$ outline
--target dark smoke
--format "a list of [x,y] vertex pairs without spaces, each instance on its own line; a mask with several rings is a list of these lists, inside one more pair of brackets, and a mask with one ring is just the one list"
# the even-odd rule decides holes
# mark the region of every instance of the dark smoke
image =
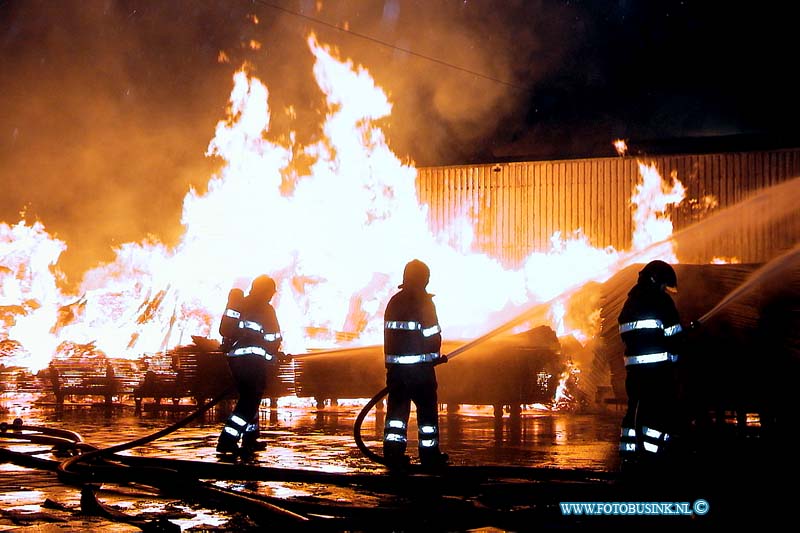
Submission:
[[4,197],[0,219],[14,224],[23,209],[29,221],[37,219],[70,246],[59,265],[73,277],[96,262],[113,259],[112,246],[154,234],[164,240],[174,240],[180,231],[181,200],[191,184],[202,188],[212,167],[203,155],[216,120],[222,116],[229,89],[230,66],[216,63],[217,52],[237,42],[238,31],[233,24],[220,24],[218,5],[187,1],[177,2],[43,1],[9,1],[0,3],[0,87],[4,96],[0,101],[0,176]]

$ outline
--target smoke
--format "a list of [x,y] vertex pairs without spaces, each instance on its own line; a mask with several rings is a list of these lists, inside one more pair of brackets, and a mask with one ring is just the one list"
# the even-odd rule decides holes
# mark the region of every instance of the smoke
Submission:
[[191,187],[203,189],[217,162],[203,156],[217,121],[223,117],[234,70],[246,62],[269,88],[274,132],[285,135],[294,130],[301,144],[318,136],[324,102],[311,74],[312,58],[305,40],[310,31],[367,70],[388,93],[395,108],[383,126],[394,152],[419,164],[460,163],[486,151],[486,140],[528,95],[522,89],[557,63],[567,44],[545,47],[537,34],[557,31],[561,14],[541,2],[507,1],[501,11],[493,1],[429,2],[390,0],[383,2],[244,1],[144,0],[7,0],[0,4],[0,175],[4,198],[0,208],[0,220],[12,223],[23,217],[43,222],[47,230],[68,244],[58,264],[73,285],[87,268],[114,258],[114,247],[152,235],[166,244],[174,244],[181,233],[180,220],[182,198]]
[[200,186],[208,179],[210,164],[202,155],[228,95],[228,67],[216,63],[217,51],[235,38],[232,32],[207,31],[219,13],[207,10],[210,6],[189,2],[120,2],[94,1],[11,1],[0,4],[0,19],[3,31],[0,41],[0,161],[0,181],[3,185],[2,220],[17,221],[21,210],[28,220],[41,220],[50,232],[65,240],[69,246],[59,265],[75,277],[89,265],[113,258],[112,247],[153,233],[165,240],[175,239],[179,233],[181,200],[191,184]]
[[320,31],[320,39],[325,42],[327,34],[338,44],[343,54],[367,66],[378,82],[386,88],[395,107],[386,132],[398,155],[409,155],[419,165],[454,164],[491,157],[492,140],[511,123],[519,123],[518,109],[530,99],[533,85],[550,73],[570,50],[570,41],[565,24],[571,10],[552,2],[527,2],[523,0],[504,2],[501,9],[492,0],[451,2],[418,2],[388,0],[382,3],[372,2],[369,10],[362,7],[355,13],[345,11],[340,2],[325,3],[319,15],[330,20],[344,20],[358,33],[378,37],[384,44],[371,43],[359,37]]

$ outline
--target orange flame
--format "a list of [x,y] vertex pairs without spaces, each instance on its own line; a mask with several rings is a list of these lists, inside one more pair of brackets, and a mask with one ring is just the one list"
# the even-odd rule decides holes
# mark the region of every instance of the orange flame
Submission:
[[[685,198],[686,190],[680,181],[673,175],[673,183],[671,188],[667,188],[660,175],[654,165],[646,165],[640,162],[639,167],[643,180],[636,188],[630,203],[638,206],[633,215],[634,230],[633,235],[633,250],[643,250],[652,244],[662,241],[672,234],[673,226],[670,218],[666,213],[668,207],[673,204],[677,205]],[[668,242],[652,252],[651,256],[641,260],[661,259],[670,262],[677,262],[672,243]]]
[[[350,338],[356,344],[376,344],[382,342],[382,311],[398,283],[404,263],[416,256],[431,265],[431,283],[445,335],[451,339],[475,337],[505,320],[501,313],[528,303],[551,299],[577,283],[608,278],[621,256],[617,250],[593,248],[579,231],[567,239],[555,232],[550,252],[530,254],[521,270],[506,270],[492,257],[470,251],[472,227],[462,219],[458,231],[431,233],[425,206],[419,204],[415,190],[416,169],[393,154],[375,122],[391,114],[392,105],[366,69],[342,58],[311,35],[306,42],[315,59],[313,75],[325,97],[327,112],[317,143],[297,147],[294,134],[279,136],[270,131],[269,90],[243,69],[234,74],[227,117],[219,122],[206,154],[224,160],[221,171],[210,178],[206,193],[190,190],[184,199],[182,221],[185,233],[173,249],[151,240],[119,246],[115,260],[86,272],[78,294],[60,294],[56,282],[57,260],[67,245],[47,234],[41,223],[0,224],[0,254],[4,259],[0,274],[0,342],[9,362],[36,370],[45,367],[65,342],[90,346],[115,357],[135,357],[189,343],[192,335],[218,338],[216,328],[231,286],[248,289],[250,279],[263,272],[273,275],[280,285],[273,301],[281,320],[287,353],[302,353],[313,347],[333,347]],[[679,202],[685,192],[679,182],[666,192],[655,168],[640,165],[643,181],[634,197],[636,226],[635,249],[663,238],[672,226],[662,213],[668,204]],[[562,320],[563,304],[554,306],[554,321],[560,335],[570,333]],[[297,154],[313,162],[301,171],[293,163]]]
[[740,259],[736,257],[724,257],[716,256],[711,259],[710,264],[737,264],[742,263]]

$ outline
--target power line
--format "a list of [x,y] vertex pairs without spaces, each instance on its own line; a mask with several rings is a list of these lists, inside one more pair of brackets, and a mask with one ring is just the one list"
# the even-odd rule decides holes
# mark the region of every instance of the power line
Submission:
[[522,91],[527,91],[528,89],[512,83],[496,78],[429,56],[403,48],[370,36],[353,31],[289,9],[269,3],[264,0],[255,0],[255,2],[274,9],[312,22],[341,32],[346,33],[401,52],[469,74]]

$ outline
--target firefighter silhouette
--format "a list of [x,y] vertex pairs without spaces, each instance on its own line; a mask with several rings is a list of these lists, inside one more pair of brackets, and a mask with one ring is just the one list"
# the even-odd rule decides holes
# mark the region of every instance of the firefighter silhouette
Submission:
[[405,265],[401,290],[390,298],[384,316],[384,354],[387,373],[386,381],[388,389],[387,408],[384,430],[383,451],[387,467],[402,467],[410,461],[406,453],[409,415],[411,402],[415,403],[417,416],[419,458],[424,466],[441,466],[447,462],[447,455],[439,450],[439,436],[437,386],[434,363],[447,360],[441,353],[441,331],[432,295],[425,291],[431,274],[426,264],[416,259]]
[[224,454],[251,453],[265,447],[259,441],[259,407],[269,380],[277,377],[279,350],[282,338],[276,313],[270,302],[276,291],[276,284],[270,276],[262,275],[254,279],[248,295],[243,297],[233,289],[229,295],[228,305],[220,324],[220,332],[223,337],[223,345],[227,352],[228,363],[238,392],[238,400],[231,414],[225,423],[218,440],[217,452]]
[[674,450],[673,444],[678,426],[679,401],[676,365],[683,330],[678,311],[669,293],[677,291],[677,279],[674,269],[667,263],[657,260],[649,263],[640,271],[636,285],[630,290],[618,318],[620,335],[625,345],[626,391],[628,399],[627,409],[622,421],[620,441],[620,452],[623,466],[646,463],[656,464],[668,456],[669,452]]

